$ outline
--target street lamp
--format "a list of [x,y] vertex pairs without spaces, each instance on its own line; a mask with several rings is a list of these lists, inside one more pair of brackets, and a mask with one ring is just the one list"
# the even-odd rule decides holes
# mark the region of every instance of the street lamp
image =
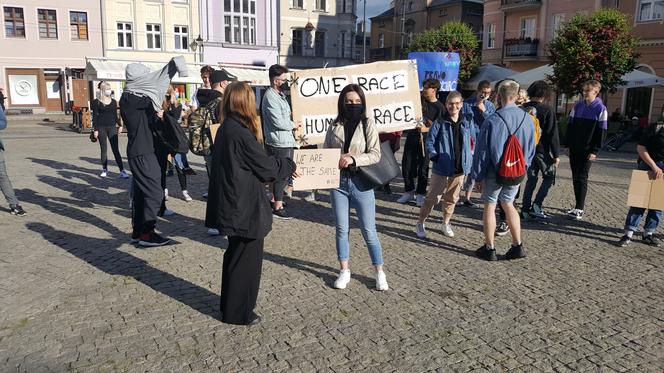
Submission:
[[[203,40],[200,35],[195,39],[195,40],[191,42],[189,46],[193,52],[196,52],[198,48],[200,45],[200,55],[199,62],[203,62]],[[196,53],[194,55],[195,61],[193,62],[196,62]]]

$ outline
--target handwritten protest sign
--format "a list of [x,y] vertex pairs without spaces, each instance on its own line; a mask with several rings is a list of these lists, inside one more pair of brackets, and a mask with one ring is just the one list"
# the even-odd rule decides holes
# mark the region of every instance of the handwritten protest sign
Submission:
[[300,177],[293,179],[293,189],[297,191],[319,189],[327,189],[338,188],[340,184],[340,171],[338,166],[341,153],[341,149],[299,149],[294,151],[294,160],[297,166],[297,171]]
[[440,91],[453,91],[457,89],[460,61],[460,57],[458,53],[454,52],[412,52],[408,54],[408,58],[417,61],[420,90],[424,80],[432,78],[440,81],[441,85]]
[[297,71],[290,73],[294,81],[291,88],[291,97],[294,121],[301,125],[296,134],[298,141],[302,145],[323,143],[327,129],[339,113],[337,106],[339,94],[346,85],[353,83],[360,85],[364,91],[367,103],[367,114],[374,122],[381,133],[399,131],[412,128],[422,121],[422,113],[420,95],[417,80],[417,67],[414,61],[402,60],[334,68],[314,69]]

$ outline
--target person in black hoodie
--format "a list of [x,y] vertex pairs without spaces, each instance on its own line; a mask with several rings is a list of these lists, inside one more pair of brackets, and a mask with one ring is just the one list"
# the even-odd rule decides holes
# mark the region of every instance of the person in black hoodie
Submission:
[[[550,189],[555,182],[556,170],[560,162],[559,155],[560,144],[558,128],[553,108],[543,103],[550,96],[550,87],[545,81],[540,80],[531,84],[527,91],[530,101],[523,106],[526,111],[534,110],[540,125],[540,138],[536,148],[535,157],[527,172],[527,181],[524,190],[522,202],[521,216],[526,219],[531,216],[544,219],[549,218],[542,209],[544,200],[547,196]],[[537,185],[539,173],[542,173],[542,182],[536,196],[533,204],[532,197]]]
[[272,212],[263,185],[292,175],[297,177],[295,164],[291,159],[268,156],[261,144],[262,132],[256,110],[255,96],[249,85],[243,82],[236,82],[229,85],[224,92],[221,113],[221,125],[216,137],[216,142],[212,150],[211,173],[205,223],[207,227],[219,229],[221,233],[228,236],[229,245],[224,254],[222,274],[221,305],[221,320],[225,323],[241,325],[254,325],[262,319],[254,313],[260,282],[264,239],[272,228]]
[[582,88],[582,99],[575,104],[568,118],[568,125],[566,133],[566,144],[568,150],[572,174],[574,191],[576,202],[575,207],[566,213],[573,219],[578,220],[583,219],[585,202],[587,192],[588,176],[592,163],[596,158],[602,143],[603,135],[608,125],[608,115],[607,110],[601,99],[597,97],[601,89],[601,83],[595,80],[590,80],[583,83]]

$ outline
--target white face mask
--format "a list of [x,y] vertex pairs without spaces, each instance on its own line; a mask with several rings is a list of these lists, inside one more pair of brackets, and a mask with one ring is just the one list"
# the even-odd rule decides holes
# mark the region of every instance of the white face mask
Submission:
[[103,92],[104,96],[109,97],[110,97],[112,92],[109,88],[108,90],[104,90]]
[[178,98],[179,98],[180,94],[179,95],[179,91],[175,91],[175,97]]

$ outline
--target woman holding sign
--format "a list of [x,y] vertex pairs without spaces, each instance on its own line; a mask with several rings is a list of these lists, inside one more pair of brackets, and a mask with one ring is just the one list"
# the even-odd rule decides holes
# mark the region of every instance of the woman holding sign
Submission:
[[209,191],[205,222],[207,227],[219,229],[220,233],[228,236],[229,245],[224,255],[222,275],[221,304],[222,322],[240,325],[255,325],[262,319],[254,313],[261,275],[264,238],[272,228],[272,213],[263,185],[279,179],[283,180],[291,175],[295,176],[296,165],[291,159],[268,156],[261,144],[262,140],[261,126],[256,113],[255,95],[249,85],[243,82],[233,82],[225,90],[221,110],[221,125],[216,138],[218,143],[213,146]]
[[331,191],[330,195],[335,220],[336,234],[336,246],[340,268],[339,278],[334,283],[334,287],[338,289],[344,289],[350,281],[351,275],[349,267],[349,226],[350,204],[354,205],[361,226],[364,239],[368,247],[372,262],[375,268],[376,290],[388,290],[388,285],[383,269],[382,248],[379,241],[375,224],[375,196],[371,185],[363,179],[357,170],[360,167],[378,163],[380,159],[380,146],[378,132],[375,125],[366,115],[366,102],[364,93],[361,87],[355,84],[349,84],[341,91],[338,101],[338,114],[336,119],[328,128],[323,148],[339,148],[343,150],[338,165],[341,170],[340,187]]

